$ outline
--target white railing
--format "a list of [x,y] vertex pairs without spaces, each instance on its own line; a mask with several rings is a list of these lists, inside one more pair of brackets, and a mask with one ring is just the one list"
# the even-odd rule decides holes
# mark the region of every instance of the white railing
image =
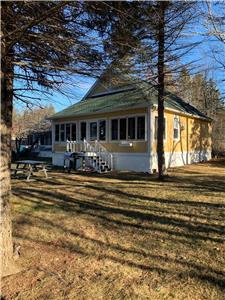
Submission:
[[67,141],[66,150],[69,152],[76,152],[80,153],[82,152],[87,154],[87,157],[94,157],[94,156],[98,157],[98,163],[97,165],[97,161],[91,160],[89,158],[89,163],[91,163],[92,167],[94,167],[97,171],[101,171],[102,167],[102,165],[108,165],[108,166],[112,171],[113,167],[113,156],[102,144],[97,141],[93,142],[94,143],[93,145],[88,142],[84,139],[84,140],[79,142],[75,141]]
[[113,169],[113,157],[112,153],[109,152],[100,142],[96,140],[95,143],[95,149],[98,156],[108,165],[111,170]]

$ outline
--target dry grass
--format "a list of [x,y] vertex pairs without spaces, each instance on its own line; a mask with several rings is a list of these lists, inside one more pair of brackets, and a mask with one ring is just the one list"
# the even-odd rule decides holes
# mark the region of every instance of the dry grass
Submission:
[[68,174],[53,170],[50,179],[38,179],[28,184],[23,180],[13,180],[14,235],[16,244],[21,246],[21,253],[19,261],[22,266],[22,271],[16,275],[3,279],[3,294],[6,299],[21,299],[26,300],[33,299],[108,299],[188,299],[192,300],[209,299],[224,299],[225,283],[224,221],[225,213],[225,162],[215,162],[189,166],[172,170],[165,182],[159,182],[153,177],[145,175],[126,173],[117,173],[106,176],[102,175]]

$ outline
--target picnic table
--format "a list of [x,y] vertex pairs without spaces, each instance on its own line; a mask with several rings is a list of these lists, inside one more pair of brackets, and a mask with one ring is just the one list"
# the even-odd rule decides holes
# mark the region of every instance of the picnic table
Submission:
[[16,161],[16,169],[14,169],[14,173],[15,177],[18,171],[22,171],[23,173],[27,173],[27,181],[29,181],[31,176],[34,172],[38,172],[40,171],[44,172],[46,178],[48,178],[46,166],[47,163],[44,161],[26,160],[22,160],[20,161]]

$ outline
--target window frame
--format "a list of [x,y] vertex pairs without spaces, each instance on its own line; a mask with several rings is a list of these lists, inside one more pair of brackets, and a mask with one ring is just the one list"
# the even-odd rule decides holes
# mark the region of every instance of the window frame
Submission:
[[[126,141],[133,142],[146,142],[147,140],[147,114],[145,111],[144,113],[134,114],[121,115],[112,117],[109,118],[109,142],[112,143],[118,143]],[[144,117],[145,123],[145,135],[144,139],[137,139],[137,118],[140,117]],[[135,138],[133,139],[128,139],[128,119],[134,117],[135,119]],[[127,121],[125,122],[127,123],[126,130],[126,139],[120,139],[120,119],[124,119],[124,117]],[[116,140],[112,140],[112,120],[114,120],[114,119],[118,120],[118,139]]]
[[[180,139],[180,117],[177,115],[175,115],[173,119],[173,140],[175,141],[179,141]],[[174,137],[174,132],[175,126],[174,128],[175,123],[175,119],[179,120],[178,121],[177,125],[178,123],[178,128],[176,128],[178,132],[178,137]]]
[[[53,123],[54,132],[53,133],[53,143],[58,144],[62,143],[66,143],[67,142],[66,135],[66,127],[69,123],[70,127],[70,139],[72,136],[72,124],[76,124],[76,141],[77,139],[77,133],[78,127],[77,123],[79,122],[75,121],[67,122],[61,121],[63,122],[57,122]],[[55,126],[58,125],[59,125],[59,139],[57,142],[55,139]],[[64,124],[64,136],[65,138],[63,142],[61,139],[61,125]]]
[[[93,119],[83,119],[79,121],[79,130],[78,128],[79,136],[79,141],[83,141],[81,139],[81,123],[86,123],[86,140],[89,142],[93,142],[97,140],[98,141],[102,143],[106,143],[108,138],[107,130],[108,130],[107,118],[97,118]],[[97,124],[97,139],[95,139],[91,140],[90,135],[90,123],[94,123],[95,121]],[[105,139],[103,140],[99,140],[99,125],[100,121],[105,121]]]
[[[98,119],[97,124],[97,140],[100,142],[107,142],[107,135],[108,137],[107,132],[107,127],[108,129],[107,124],[107,119]],[[105,138],[104,140],[100,140],[100,122],[101,122],[104,121],[105,123]]]
[[[128,116],[127,121],[127,140],[130,141],[135,140],[135,139],[137,136],[137,118],[139,117],[133,116]],[[133,119],[135,120],[134,123],[135,128],[134,129],[134,138],[129,138],[129,119]]]
[[[89,139],[88,140],[92,142],[98,140],[98,130],[99,126],[98,125],[98,121],[89,121],[88,124],[88,137]],[[92,139],[91,136],[91,124],[94,124],[92,123],[96,123],[97,127],[96,125],[96,138]]]
[[[79,141],[83,141],[84,139],[87,140],[88,138],[88,129],[89,125],[87,120],[80,120],[79,123]],[[81,125],[82,123],[86,123],[86,131],[85,138],[83,139],[81,139]]]

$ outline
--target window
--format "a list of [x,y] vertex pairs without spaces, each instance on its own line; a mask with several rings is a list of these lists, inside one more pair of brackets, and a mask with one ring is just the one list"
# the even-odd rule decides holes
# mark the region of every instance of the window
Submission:
[[99,140],[105,140],[106,138],[106,122],[105,120],[101,120],[100,122],[99,120]]
[[76,139],[76,123],[71,124],[69,123],[65,124],[56,124],[55,127],[55,141],[58,142],[64,142],[68,140],[71,141],[75,141]]
[[76,123],[72,123],[74,124],[71,124],[71,139],[72,141],[76,141]]
[[135,117],[130,117],[115,119],[111,120],[111,140],[144,140],[145,138],[145,116],[133,116]]
[[111,139],[114,140],[118,140],[118,119],[115,119],[111,120]]
[[145,117],[143,116],[141,116],[137,118],[137,139],[145,139]]
[[59,124],[55,125],[55,141],[58,142],[59,140],[59,125],[57,125]]
[[179,135],[179,117],[175,116],[174,118],[173,133],[173,137],[176,141],[177,140],[180,138]]
[[60,137],[61,141],[63,141],[64,143],[65,139],[65,124],[61,124],[60,127]]
[[126,140],[126,135],[127,123],[127,119],[125,118],[121,119],[120,120],[120,133],[119,137],[120,135],[120,140]]
[[86,122],[81,122],[80,135],[80,140],[82,140],[86,139]]
[[[155,120],[155,128],[154,137],[157,141],[158,124],[158,118],[156,115]],[[164,117],[164,131],[163,138],[166,139],[166,120]]]
[[90,140],[92,140],[92,141],[97,139],[97,122],[90,122]]
[[70,141],[71,140],[71,136],[70,132],[71,128],[71,124],[66,124],[66,141],[69,140]]
[[131,139],[135,139],[136,124],[136,120],[135,117],[131,117],[129,118],[128,119],[128,137],[129,141]]

